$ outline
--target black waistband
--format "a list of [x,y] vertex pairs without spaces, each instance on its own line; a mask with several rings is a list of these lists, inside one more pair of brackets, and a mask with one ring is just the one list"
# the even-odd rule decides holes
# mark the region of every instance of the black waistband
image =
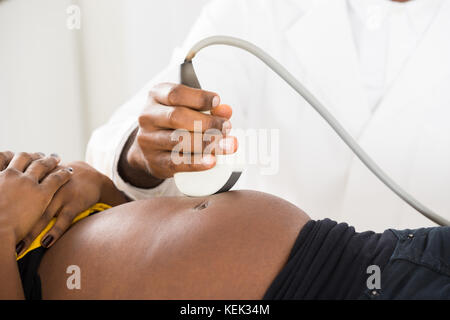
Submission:
[[43,257],[46,250],[48,250],[43,247],[39,247],[31,251],[18,261],[18,266],[20,274],[25,297],[26,300],[42,300],[41,287],[41,283],[40,278],[37,272],[41,261]]

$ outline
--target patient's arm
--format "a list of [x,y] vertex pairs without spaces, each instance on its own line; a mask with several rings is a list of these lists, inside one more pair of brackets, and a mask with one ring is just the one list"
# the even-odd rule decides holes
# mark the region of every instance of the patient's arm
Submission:
[[[169,201],[163,198],[134,202],[119,206],[81,221],[69,230],[44,256],[39,271],[42,283],[43,298],[58,299],[147,299],[258,299],[262,297],[270,284],[284,264],[299,232],[310,217],[288,202],[270,195],[248,191],[234,191],[203,198],[174,198]],[[78,265],[81,271],[81,289],[68,290],[66,283],[69,276],[66,272],[69,265]]]
[[41,154],[27,154],[23,153],[14,155],[9,152],[1,152],[0,157],[0,271],[0,299],[23,299],[24,295],[21,284],[15,254],[16,248],[24,245],[19,242],[39,218],[54,195],[71,177],[70,171],[64,169],[51,173],[60,161],[54,157],[43,158]]

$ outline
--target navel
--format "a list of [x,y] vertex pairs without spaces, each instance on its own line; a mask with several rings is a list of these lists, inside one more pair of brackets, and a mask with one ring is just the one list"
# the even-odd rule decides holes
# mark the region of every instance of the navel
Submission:
[[208,207],[209,203],[209,200],[204,200],[202,201],[194,207],[194,210],[202,210]]

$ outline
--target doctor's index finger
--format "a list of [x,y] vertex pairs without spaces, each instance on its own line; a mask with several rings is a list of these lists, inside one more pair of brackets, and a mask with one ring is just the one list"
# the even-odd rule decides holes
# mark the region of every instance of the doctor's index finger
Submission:
[[220,98],[218,94],[213,92],[203,90],[189,87],[181,84],[167,83],[162,83],[153,87],[150,91],[150,96],[160,103],[169,106],[182,106],[201,111],[206,111],[212,108],[219,106],[220,102]]

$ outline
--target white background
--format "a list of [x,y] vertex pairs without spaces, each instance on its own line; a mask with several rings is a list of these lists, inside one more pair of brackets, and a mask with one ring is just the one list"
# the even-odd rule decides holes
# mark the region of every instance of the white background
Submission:
[[[179,0],[12,0],[0,0],[0,150],[56,152],[66,160],[84,159],[85,146],[92,131],[107,120],[114,110],[128,99],[167,64],[174,48],[181,44],[207,0],[183,1]],[[81,30],[71,30],[67,29],[67,8],[74,3],[81,9]]]

